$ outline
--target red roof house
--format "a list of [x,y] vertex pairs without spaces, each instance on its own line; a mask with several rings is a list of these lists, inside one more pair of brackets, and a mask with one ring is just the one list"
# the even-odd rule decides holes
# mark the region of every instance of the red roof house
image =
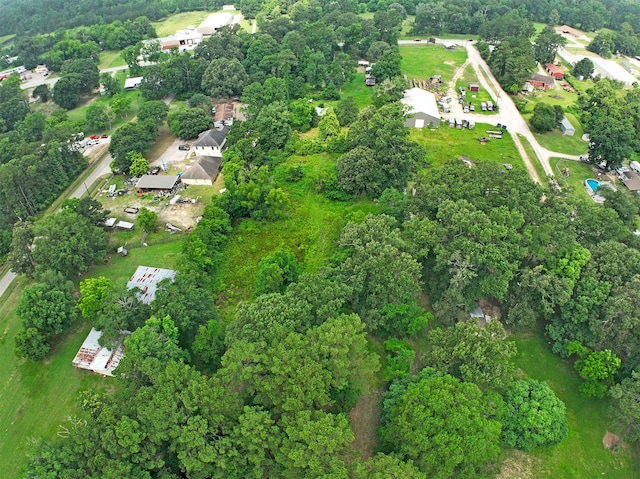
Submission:
[[563,80],[564,78],[564,73],[555,65],[550,63],[546,63],[545,66],[546,71],[556,80]]

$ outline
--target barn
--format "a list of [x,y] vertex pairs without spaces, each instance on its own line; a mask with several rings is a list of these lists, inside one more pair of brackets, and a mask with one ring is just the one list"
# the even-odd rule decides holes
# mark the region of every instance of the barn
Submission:
[[143,175],[136,184],[136,188],[141,196],[144,192],[163,193],[172,193],[179,183],[179,175]]
[[564,78],[564,74],[559,67],[551,63],[547,63],[546,65],[545,63],[545,69],[554,79],[555,80],[563,80]]
[[546,91],[554,85],[554,79],[550,76],[543,75],[538,73],[533,73],[529,82],[529,83],[535,87],[542,88]]
[[412,88],[404,92],[404,97],[401,101],[407,108],[405,126],[417,128],[422,128],[426,127],[438,128],[440,123],[440,115],[434,94],[419,88]]

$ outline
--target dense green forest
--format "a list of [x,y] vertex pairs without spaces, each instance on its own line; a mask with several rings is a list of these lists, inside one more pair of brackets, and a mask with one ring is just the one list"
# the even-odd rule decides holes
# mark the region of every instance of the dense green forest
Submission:
[[140,16],[145,16],[152,20],[157,20],[166,16],[180,11],[201,10],[217,10],[223,5],[222,0],[155,0],[151,1],[141,0],[77,0],[73,1],[55,0],[38,1],[34,0],[1,0],[0,5],[0,36],[8,34],[27,35],[31,36],[54,31],[61,28],[67,29],[83,25],[95,25],[109,23],[117,20],[121,21],[132,20]]

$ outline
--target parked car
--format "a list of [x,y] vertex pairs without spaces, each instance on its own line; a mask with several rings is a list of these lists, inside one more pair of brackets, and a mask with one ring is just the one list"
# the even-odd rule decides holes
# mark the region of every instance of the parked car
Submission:
[[178,146],[178,148],[179,150],[184,151],[190,150],[190,146],[186,144],[182,144]]
[[469,105],[469,110],[471,111],[475,111],[475,107],[472,103],[470,104]]
[[413,41],[416,42],[421,42],[421,39],[419,38],[417,38]]

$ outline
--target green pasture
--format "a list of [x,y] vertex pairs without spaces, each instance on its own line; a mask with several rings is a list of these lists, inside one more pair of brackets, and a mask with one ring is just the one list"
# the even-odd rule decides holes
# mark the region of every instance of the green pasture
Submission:
[[10,42],[16,35],[17,34],[8,34],[10,35],[0,36],[0,45],[4,45]]
[[551,352],[550,347],[542,331],[533,333],[516,335],[514,339],[518,349],[516,364],[527,376],[546,382],[566,405],[569,430],[569,436],[555,447],[534,450],[531,455],[539,465],[530,477],[538,479],[582,479],[586,478],[629,479],[636,478],[640,469],[640,459],[637,448],[626,444],[615,454],[604,447],[602,440],[610,425],[608,413],[609,400],[603,399],[583,398],[578,391],[581,380],[573,369],[572,361],[562,359]]
[[121,55],[121,51],[117,51],[105,50],[100,53],[99,58],[99,68],[102,69],[117,67],[127,65],[124,59]]
[[451,81],[456,71],[467,60],[467,53],[462,47],[458,47],[457,50],[452,51],[446,50],[441,44],[430,44],[420,43],[413,45],[399,45],[399,50],[402,57],[402,72],[410,79],[428,80],[432,75],[441,75],[444,82]]
[[441,122],[440,128],[431,130],[427,128],[410,130],[410,138],[422,146],[427,150],[427,159],[433,167],[439,167],[449,159],[464,155],[472,159],[480,159],[489,160],[498,164],[509,163],[516,168],[525,168],[522,159],[509,133],[504,134],[502,139],[493,139],[485,144],[481,144],[478,138],[487,136],[486,130],[496,128],[492,125],[483,123],[476,123],[475,130],[448,128],[447,122]]

